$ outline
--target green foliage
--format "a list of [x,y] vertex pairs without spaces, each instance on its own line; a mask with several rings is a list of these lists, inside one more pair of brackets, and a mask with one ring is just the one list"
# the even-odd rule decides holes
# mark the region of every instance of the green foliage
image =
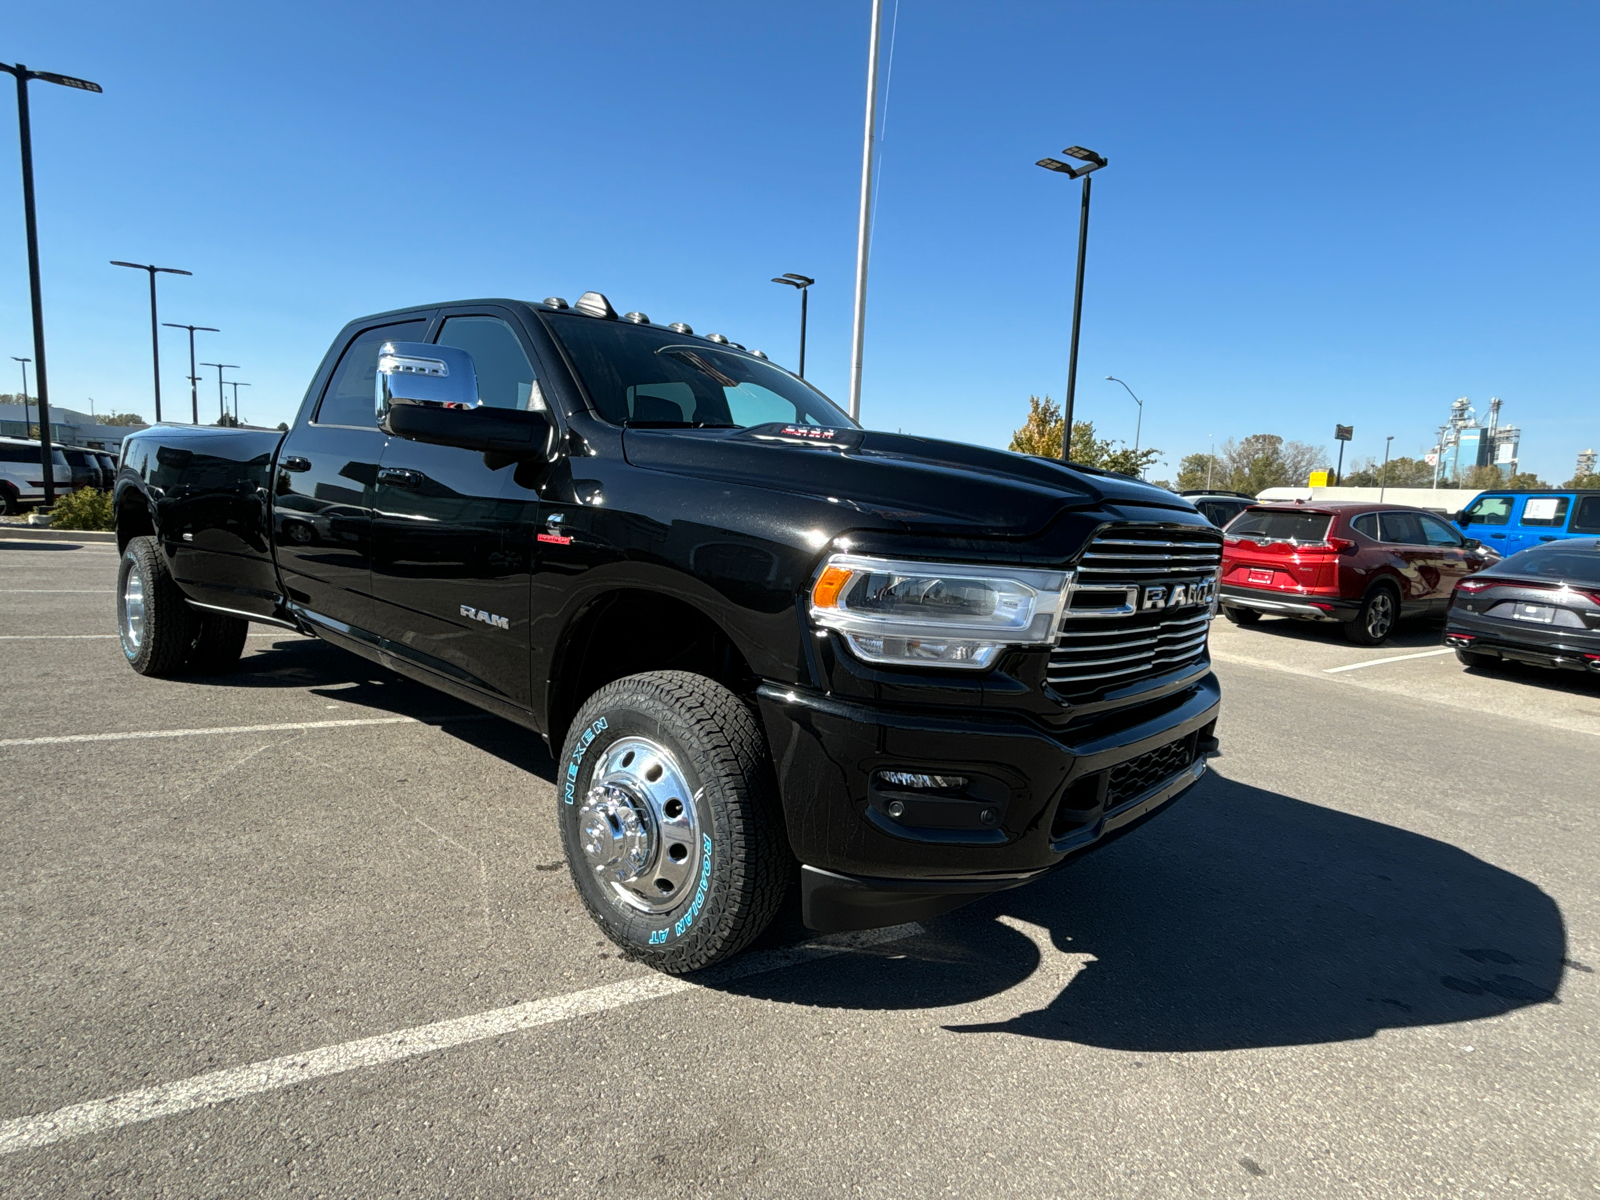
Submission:
[[280,422],[277,427],[278,432],[288,432],[289,428],[288,424],[284,422]]
[[222,427],[237,427],[241,424],[232,414],[226,413],[222,413],[215,424]]
[[1533,473],[1520,473],[1510,477],[1504,486],[1509,489],[1520,490],[1550,490],[1551,486]]
[[86,487],[58,498],[51,511],[51,528],[73,530],[110,530],[115,527],[113,506],[109,495],[92,488]]
[[1576,489],[1600,489],[1600,474],[1588,474],[1586,475],[1577,475],[1561,486],[1565,488]]
[[1503,475],[1498,467],[1489,464],[1475,467],[1466,473],[1460,485],[1463,488],[1483,490],[1503,487]]
[[1369,457],[1354,464],[1344,473],[1342,485],[1352,487],[1431,487],[1434,481],[1434,467],[1424,459],[1401,456],[1389,459],[1386,470],[1382,461]]
[[[1092,422],[1074,420],[1069,458],[1072,462],[1135,477],[1160,457],[1160,451],[1152,448],[1133,449],[1120,442],[1096,437]],[[1029,415],[1023,425],[1014,432],[1008,449],[1015,452],[1059,459],[1064,422],[1061,409],[1048,397],[1029,396]]]
[[124,427],[131,426],[141,426],[147,424],[141,416],[131,413],[117,413],[99,418],[99,423],[104,425]]
[[1213,489],[1242,492],[1254,495],[1269,487],[1308,486],[1310,471],[1323,468],[1327,461],[1324,449],[1304,443],[1286,441],[1278,434],[1253,434],[1237,442],[1230,438],[1212,454],[1200,452],[1187,455],[1180,462],[1177,483],[1179,490]]

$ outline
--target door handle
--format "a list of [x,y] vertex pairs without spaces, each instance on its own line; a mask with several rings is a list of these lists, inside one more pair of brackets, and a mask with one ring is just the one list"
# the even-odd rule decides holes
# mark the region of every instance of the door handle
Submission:
[[311,465],[309,460],[300,456],[286,456],[280,460],[280,466],[285,470],[293,472],[303,472],[310,469]]
[[1490,533],[1491,538],[1502,540],[1507,536],[1503,533]]
[[378,473],[378,483],[401,488],[415,489],[421,486],[423,479],[422,473],[414,470],[399,468],[383,468]]
[[1542,535],[1538,538],[1542,542],[1552,542],[1558,539],[1553,535]]

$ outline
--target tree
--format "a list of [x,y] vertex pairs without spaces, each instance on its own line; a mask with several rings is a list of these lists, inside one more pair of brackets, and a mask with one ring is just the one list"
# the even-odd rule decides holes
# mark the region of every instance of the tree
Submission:
[[1498,467],[1489,464],[1475,467],[1466,474],[1460,485],[1464,488],[1482,490],[1501,488],[1503,477]]
[[1505,487],[1515,490],[1550,490],[1551,485],[1542,480],[1535,473],[1520,473],[1511,476],[1506,482]]
[[1570,489],[1600,489],[1600,474],[1588,474],[1586,475],[1576,475],[1571,479],[1561,486]]
[[99,423],[110,426],[142,426],[148,424],[141,416],[131,413],[116,413],[109,416],[99,418]]
[[[1135,477],[1161,456],[1159,449],[1143,448],[1136,451],[1122,443],[1096,437],[1092,422],[1074,420],[1069,458],[1072,462]],[[1008,448],[1015,452],[1059,459],[1064,421],[1060,408],[1047,395],[1042,400],[1036,396],[1029,396],[1029,413],[1023,425],[1015,431]]]
[[277,427],[278,432],[287,432],[289,428],[288,424],[284,422],[280,422]]
[[1386,472],[1383,461],[1370,457],[1353,464],[1343,477],[1343,486],[1356,487],[1431,487],[1434,481],[1434,467],[1424,459],[1401,456],[1389,459]]
[[232,414],[226,413],[222,413],[215,425],[223,427],[237,427],[240,423]]
[[1203,489],[1212,486],[1216,478],[1223,474],[1218,463],[1214,462],[1214,455],[1208,453],[1198,452],[1184,456],[1179,465],[1176,483],[1177,491],[1190,491]]
[[1194,453],[1181,459],[1177,482],[1180,490],[1215,489],[1256,494],[1269,487],[1308,486],[1311,471],[1322,467],[1327,461],[1326,450],[1305,443],[1288,441],[1275,434],[1254,434],[1236,442],[1230,438],[1212,454]]

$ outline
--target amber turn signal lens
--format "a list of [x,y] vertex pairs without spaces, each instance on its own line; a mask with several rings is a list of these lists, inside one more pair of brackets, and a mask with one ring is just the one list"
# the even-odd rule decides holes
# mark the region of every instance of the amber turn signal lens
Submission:
[[830,608],[835,606],[840,593],[852,576],[852,571],[841,567],[830,565],[821,573],[813,589],[813,605],[819,608]]

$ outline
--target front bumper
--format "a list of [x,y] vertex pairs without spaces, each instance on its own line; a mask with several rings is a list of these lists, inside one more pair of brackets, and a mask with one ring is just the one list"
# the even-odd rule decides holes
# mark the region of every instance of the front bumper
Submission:
[[[1161,810],[1199,780],[1215,747],[1213,732],[1221,698],[1217,680],[1210,673],[1190,688],[1134,709],[1103,714],[1054,733],[1011,713],[890,709],[790,687],[763,685],[758,694],[777,772],[791,846],[801,862],[805,921],[815,929],[831,930],[871,928],[937,914],[987,894],[1023,884]],[[885,783],[884,770],[962,777],[965,785],[936,792],[904,790]]]
[[1507,621],[1475,614],[1453,606],[1448,612],[1444,636],[1447,645],[1473,652],[1543,667],[1600,672],[1600,632],[1520,623],[1514,625]]
[[1220,603],[1254,610],[1262,613],[1325,621],[1352,621],[1360,609],[1360,602],[1333,596],[1303,596],[1297,593],[1224,584],[1220,588]]

